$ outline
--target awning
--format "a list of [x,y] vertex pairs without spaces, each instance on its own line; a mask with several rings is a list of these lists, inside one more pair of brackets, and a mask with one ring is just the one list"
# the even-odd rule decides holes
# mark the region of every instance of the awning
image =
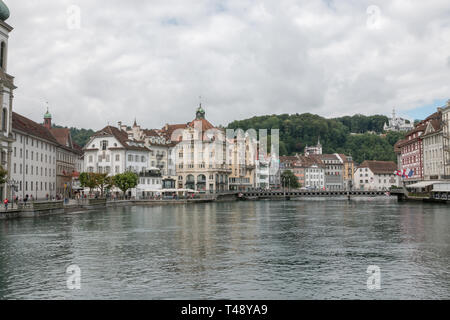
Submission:
[[137,188],[137,190],[136,188],[137,192],[162,192],[162,190],[160,189],[143,188]]
[[193,193],[197,193],[200,191],[196,191],[191,189],[163,189],[159,191],[162,192],[186,192]]
[[438,182],[436,181],[422,181],[417,183],[409,185],[406,185],[406,188],[424,188],[434,184]]

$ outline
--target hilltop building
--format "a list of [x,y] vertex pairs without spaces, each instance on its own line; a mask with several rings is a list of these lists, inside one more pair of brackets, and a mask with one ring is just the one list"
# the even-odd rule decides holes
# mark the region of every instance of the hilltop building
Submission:
[[384,131],[388,131],[405,132],[412,130],[414,126],[412,122],[406,119],[399,117],[396,116],[395,108],[394,107],[392,114],[392,118],[389,118],[389,122],[387,125],[385,122],[383,129]]
[[322,146],[320,142],[320,137],[316,146],[306,146],[304,151],[304,155],[306,156],[313,155],[321,155],[322,153]]

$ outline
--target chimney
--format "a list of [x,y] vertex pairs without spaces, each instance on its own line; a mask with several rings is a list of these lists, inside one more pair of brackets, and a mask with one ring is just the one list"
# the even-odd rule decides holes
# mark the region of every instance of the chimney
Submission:
[[120,121],[118,121],[118,126],[119,130],[121,130],[122,122]]

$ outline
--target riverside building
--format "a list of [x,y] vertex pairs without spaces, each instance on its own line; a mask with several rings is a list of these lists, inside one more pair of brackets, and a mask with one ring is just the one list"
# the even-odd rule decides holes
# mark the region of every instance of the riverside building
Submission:
[[8,64],[8,45],[9,35],[13,28],[5,21],[9,18],[10,14],[8,7],[0,0],[0,102],[1,106],[0,119],[1,132],[0,133],[0,165],[7,173],[5,178],[7,182],[0,186],[0,193],[3,199],[7,197],[11,197],[14,188],[14,184],[11,173],[12,167],[12,155],[14,139],[12,128],[12,109],[14,93],[13,93],[16,88],[14,84],[14,77],[8,74],[7,70]]
[[354,180],[353,184],[355,190],[374,191],[388,191],[392,185],[399,186],[400,177],[395,174],[396,169],[397,171],[397,166],[394,162],[390,161],[365,161],[359,166],[358,166],[354,174]]
[[36,199],[46,199],[47,196],[56,196],[56,158],[58,142],[48,129],[42,125],[14,112],[12,116],[12,127],[14,139],[12,146],[12,164],[11,177],[14,182],[15,190],[10,196],[16,195],[20,198],[24,199],[27,195]]

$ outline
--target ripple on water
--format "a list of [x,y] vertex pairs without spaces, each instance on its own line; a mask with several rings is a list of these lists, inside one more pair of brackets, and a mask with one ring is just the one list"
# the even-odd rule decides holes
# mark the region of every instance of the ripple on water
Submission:
[[[219,203],[179,206],[120,208],[101,211],[13,221],[0,221],[0,298],[19,299],[280,299],[420,299],[450,297],[449,271],[450,259],[450,217],[447,206],[423,204],[398,204],[394,201],[369,199],[353,201],[312,201]],[[66,269],[71,263],[81,267],[82,289],[78,291],[67,290]],[[381,291],[367,290],[367,268],[370,264],[381,267]]]

